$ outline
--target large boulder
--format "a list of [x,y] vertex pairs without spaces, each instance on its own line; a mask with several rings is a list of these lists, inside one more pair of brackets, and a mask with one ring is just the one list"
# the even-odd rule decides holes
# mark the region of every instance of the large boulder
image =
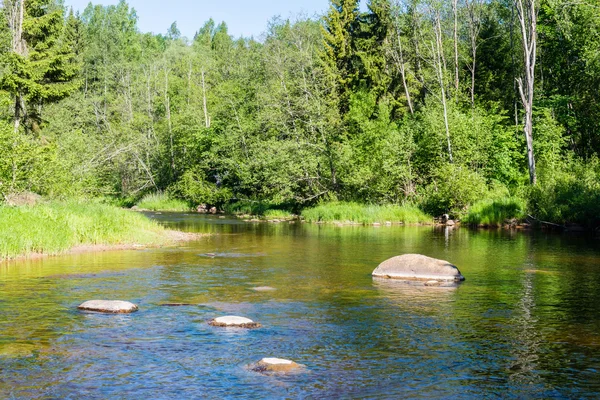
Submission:
[[413,254],[408,254],[400,256],[394,257],[382,263],[373,271],[372,275],[377,278],[394,279],[418,281],[424,281],[430,284],[427,286],[433,286],[432,281],[453,282],[459,282],[465,279],[456,266],[453,265],[447,261],[431,258],[423,255]]
[[132,303],[124,301],[93,300],[92,301],[88,301],[81,304],[78,309],[86,311],[92,311],[96,312],[117,314],[132,313],[138,310],[138,306]]

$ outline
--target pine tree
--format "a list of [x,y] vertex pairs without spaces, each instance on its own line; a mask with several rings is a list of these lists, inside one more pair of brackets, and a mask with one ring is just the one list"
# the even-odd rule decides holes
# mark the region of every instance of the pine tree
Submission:
[[331,0],[329,12],[324,18],[323,34],[324,46],[321,56],[325,72],[328,76],[332,85],[336,88],[340,109],[343,113],[348,110],[350,96],[353,87],[357,85],[358,73],[356,66],[358,58],[354,48],[354,34],[358,26],[359,6],[359,0]]
[[0,81],[0,88],[7,91],[15,98],[14,115],[15,131],[23,122],[26,130],[36,130],[41,120],[42,106],[47,103],[55,102],[67,97],[79,86],[78,76],[80,68],[76,60],[72,38],[64,17],[65,11],[57,0],[14,0],[5,2],[4,12],[12,35],[13,50],[4,55],[2,62],[5,66],[5,72]]
[[377,98],[381,98],[391,89],[392,75],[387,69],[386,50],[390,45],[389,40],[392,28],[391,5],[389,0],[370,0],[367,4],[369,11],[360,15],[359,21],[358,30],[355,34],[356,51],[360,59],[360,83],[364,88],[375,92]]

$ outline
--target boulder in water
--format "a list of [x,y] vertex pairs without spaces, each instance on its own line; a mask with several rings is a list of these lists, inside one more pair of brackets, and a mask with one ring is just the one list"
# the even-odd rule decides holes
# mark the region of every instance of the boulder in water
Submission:
[[232,327],[252,329],[261,327],[261,324],[255,322],[250,319],[242,317],[236,316],[223,316],[225,317],[220,317],[209,321],[209,325],[219,327]]
[[263,359],[250,368],[255,372],[266,373],[270,372],[279,373],[286,373],[298,370],[302,368],[302,365],[292,361],[284,359],[276,358],[263,358]]
[[413,254],[408,254],[400,256],[394,257],[382,263],[373,271],[372,276],[378,278],[397,279],[432,282],[432,281],[453,282],[459,282],[465,279],[456,266],[453,265],[447,261],[431,258],[423,255]]
[[88,301],[81,304],[78,309],[86,311],[91,311],[105,313],[121,314],[128,313],[132,313],[138,310],[138,306],[132,303],[124,301],[95,300],[94,300]]

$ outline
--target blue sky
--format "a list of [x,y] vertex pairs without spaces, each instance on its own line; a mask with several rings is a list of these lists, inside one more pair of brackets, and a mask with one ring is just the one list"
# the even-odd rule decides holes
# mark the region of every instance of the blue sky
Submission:
[[[230,34],[236,37],[243,36],[253,36],[258,39],[260,34],[266,30],[268,22],[273,16],[290,17],[303,13],[309,16],[322,13],[328,9],[329,0],[268,1],[268,0],[137,0],[129,0],[128,4],[136,10],[139,18],[138,27],[144,32],[165,33],[173,21],[177,21],[178,27],[183,36],[192,37],[205,21],[212,17],[218,23],[224,20],[228,25]],[[83,12],[90,0],[64,0],[64,5]],[[119,0],[99,0],[92,3],[106,5],[117,4]]]

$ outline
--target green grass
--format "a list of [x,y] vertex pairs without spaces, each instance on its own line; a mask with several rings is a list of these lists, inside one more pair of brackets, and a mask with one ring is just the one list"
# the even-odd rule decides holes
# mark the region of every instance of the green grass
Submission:
[[363,205],[355,203],[336,202],[323,204],[303,211],[302,216],[308,222],[341,223],[367,224],[391,222],[409,224],[428,223],[432,223],[432,217],[426,214],[417,207],[406,205],[402,206],[394,205]]
[[524,200],[517,198],[504,198],[495,200],[484,200],[477,202],[470,207],[467,217],[463,220],[468,224],[475,225],[500,226],[508,220],[514,219],[521,220],[525,218],[526,214],[526,205]]
[[162,211],[173,212],[190,211],[191,207],[184,201],[178,199],[174,199],[170,197],[166,194],[160,193],[154,194],[149,194],[145,196],[136,204],[140,209],[154,211]]
[[275,219],[286,220],[293,219],[296,217],[294,214],[287,210],[273,209],[271,209],[264,212],[264,218],[269,219]]
[[274,205],[267,202],[262,202],[238,201],[236,202],[227,204],[223,207],[225,212],[230,215],[245,215],[258,217],[266,219],[292,219],[296,216],[292,212],[279,205]]
[[159,244],[164,242],[164,229],[143,215],[100,203],[62,202],[42,204],[30,207],[11,207],[0,205],[0,260],[37,253],[50,254],[60,254],[76,246],[100,244],[106,245],[129,244]]

